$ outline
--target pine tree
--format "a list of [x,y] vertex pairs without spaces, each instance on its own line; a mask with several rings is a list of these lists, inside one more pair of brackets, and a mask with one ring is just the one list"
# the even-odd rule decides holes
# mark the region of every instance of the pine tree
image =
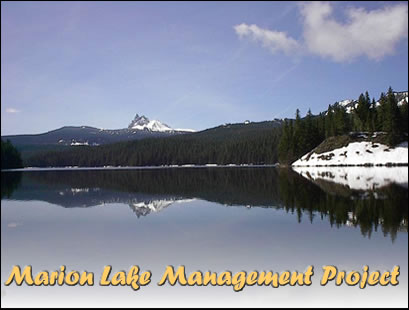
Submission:
[[380,96],[379,102],[379,106],[377,108],[376,128],[377,131],[386,131],[385,125],[386,126],[385,118],[387,107],[387,102],[385,94],[382,92]]
[[368,91],[366,91],[365,94],[365,106],[367,109],[367,114],[365,122],[365,129],[363,130],[370,131],[371,123],[371,116],[372,118],[371,111],[371,100]]
[[306,142],[304,153],[309,151],[315,147],[318,142],[319,138],[318,129],[318,124],[314,123],[312,114],[311,109],[309,109],[306,116],[305,121],[306,125],[305,126],[305,133],[304,131],[305,136],[304,138]]
[[364,131],[367,129],[368,118],[369,114],[370,106],[370,99],[368,103],[369,96],[367,92],[366,91],[367,96],[365,96],[361,93],[359,97],[357,107],[353,110],[356,115],[359,121],[356,125],[358,126],[357,130]]
[[401,127],[403,132],[407,134],[408,132],[408,104],[407,102],[400,106],[399,108],[401,116],[401,119],[402,127]]
[[376,126],[377,118],[377,109],[375,100],[373,97],[371,104],[369,120],[369,126],[368,130],[371,132],[373,132],[377,130],[377,124]]
[[401,138],[402,130],[400,126],[400,112],[398,107],[396,98],[391,87],[390,86],[387,95],[387,107],[385,119],[385,127],[388,134],[388,142],[390,145],[394,145],[399,142],[400,138]]
[[336,106],[336,108],[334,110],[334,121],[333,119],[334,125],[334,134],[337,135],[341,135],[347,132],[347,114],[345,108],[341,106]]
[[326,117],[325,118],[325,137],[327,138],[335,135],[335,132],[333,120],[333,112],[334,114],[333,108],[330,104],[329,106]]

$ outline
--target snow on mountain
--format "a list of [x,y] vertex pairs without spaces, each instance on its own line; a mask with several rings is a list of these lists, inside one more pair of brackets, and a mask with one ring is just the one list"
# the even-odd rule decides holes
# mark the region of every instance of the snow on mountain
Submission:
[[157,200],[147,201],[136,202],[129,204],[129,205],[132,210],[137,216],[138,218],[141,216],[145,216],[152,213],[157,213],[168,207],[173,204],[176,203],[190,202],[194,200],[195,199],[161,199]]
[[408,169],[400,167],[373,167],[369,168],[363,167],[295,167],[292,169],[305,178],[315,181],[320,179],[344,185],[353,190],[374,190],[388,185],[394,183],[407,188],[408,186]]
[[353,142],[344,147],[320,154],[313,152],[312,154],[308,153],[292,164],[292,166],[337,166],[350,165],[354,166],[361,165],[379,165],[402,164],[408,164],[408,142],[404,142],[393,148],[387,146],[383,144],[364,141],[360,142]]
[[[397,105],[400,106],[404,105],[409,103],[408,93],[407,91],[405,92],[394,92],[396,98],[398,102]],[[375,104],[376,108],[377,107],[381,104],[380,103],[378,100]]]
[[192,132],[196,132],[196,130],[190,129],[173,129],[176,131],[190,132],[194,133]]
[[145,115],[139,116],[137,113],[135,117],[131,122],[128,127],[129,130],[145,130],[155,132],[172,132],[177,131],[194,132],[194,130],[188,129],[173,129],[169,126],[157,120],[149,120]]
[[346,106],[347,106],[355,100],[349,99],[345,99],[347,100],[343,100],[339,102],[338,103],[338,104],[345,107]]
[[147,214],[159,212],[166,208],[175,202],[174,200],[158,200],[154,201],[142,202],[134,203],[130,204],[131,209],[138,215],[138,217],[141,215],[147,215]]
[[402,99],[398,102],[398,106],[400,106],[404,104],[408,104],[409,103],[409,99],[407,95],[406,96],[406,97]]
[[[335,106],[338,106],[336,105],[343,107],[348,114],[353,112],[353,110],[357,107],[358,101],[356,100],[348,99],[344,99],[346,100],[342,100],[336,103]],[[328,111],[325,113],[328,114]]]
[[[340,106],[344,107],[346,111],[348,114],[353,112],[354,108],[356,108],[358,104],[358,100],[347,99],[345,100],[339,101],[337,104]],[[404,104],[408,104],[409,101],[408,96],[408,92],[406,91],[404,92],[394,92],[394,94],[398,102],[398,106],[400,106]],[[376,108],[380,105],[379,101],[378,100],[375,104]]]
[[173,131],[173,129],[167,125],[156,120],[149,120],[145,115],[139,116],[137,113],[133,121],[129,124],[128,129],[135,130],[144,130],[160,132],[164,132]]

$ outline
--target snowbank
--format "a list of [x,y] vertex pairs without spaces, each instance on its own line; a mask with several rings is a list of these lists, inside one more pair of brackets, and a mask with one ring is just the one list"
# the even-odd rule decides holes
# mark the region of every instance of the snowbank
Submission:
[[365,142],[353,142],[344,147],[320,154],[315,153],[309,153],[293,163],[292,166],[335,166],[350,165],[354,166],[359,165],[375,165],[408,164],[408,142],[405,142],[393,148],[391,148],[383,144],[363,141]]

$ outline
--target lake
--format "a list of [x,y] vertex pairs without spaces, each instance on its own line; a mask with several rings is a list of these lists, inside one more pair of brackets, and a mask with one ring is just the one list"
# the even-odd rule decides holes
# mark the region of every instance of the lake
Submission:
[[[375,167],[371,168],[300,168],[295,170],[270,167],[203,167],[199,168],[134,169],[64,169],[40,171],[1,172],[1,307],[94,306],[110,307],[131,306],[264,306],[271,307],[306,306],[393,306],[408,307],[408,167],[390,168]],[[188,273],[196,271],[232,272],[247,271],[304,271],[312,264],[315,272],[312,286],[285,286],[277,288],[262,286],[248,286],[236,293],[231,286],[157,286],[168,264],[176,267],[184,265]],[[24,266],[31,265],[35,274],[44,270],[55,271],[65,264],[68,270],[90,271],[95,273],[95,286],[30,286],[4,285],[14,265]],[[334,265],[340,270],[361,270],[367,264],[370,270],[389,271],[395,266],[400,266],[399,286],[368,286],[364,289],[344,284],[337,287],[333,281],[325,286],[320,285],[323,265]],[[128,269],[134,265],[152,272],[152,283],[135,291],[127,286],[99,286],[98,281],[105,265],[111,265],[114,272]]]

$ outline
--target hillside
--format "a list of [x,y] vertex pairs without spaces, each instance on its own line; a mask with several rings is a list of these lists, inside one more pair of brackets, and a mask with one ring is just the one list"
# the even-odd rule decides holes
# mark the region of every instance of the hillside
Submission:
[[281,121],[271,121],[231,124],[227,124],[195,133],[189,133],[163,138],[148,138],[141,140],[116,143],[98,146],[79,146],[63,151],[46,152],[37,154],[25,160],[25,166],[47,167],[82,166],[93,166],[97,167],[106,166],[148,166],[194,164],[244,164],[248,163],[259,164],[273,164],[277,162],[277,145],[281,130]]
[[91,146],[95,146],[120,142],[124,141],[141,140],[139,139],[165,137],[194,132],[193,130],[187,129],[173,129],[169,126],[157,120],[149,120],[145,115],[139,116],[137,113],[134,118],[130,123],[127,128],[117,129],[106,129],[87,126],[67,126],[41,134],[13,135],[2,136],[2,139],[10,141],[21,153],[23,160],[35,155],[39,152],[52,151],[62,151],[67,150],[71,147],[75,147],[84,145]]
[[127,140],[140,139],[155,136],[163,136],[167,133],[161,133],[145,131],[136,131],[125,129],[109,130],[99,129],[94,127],[84,126],[66,126],[61,128],[40,134],[2,136],[3,139],[9,139],[15,146],[28,145],[58,145],[69,146],[86,145],[95,146],[103,144],[113,143]]

